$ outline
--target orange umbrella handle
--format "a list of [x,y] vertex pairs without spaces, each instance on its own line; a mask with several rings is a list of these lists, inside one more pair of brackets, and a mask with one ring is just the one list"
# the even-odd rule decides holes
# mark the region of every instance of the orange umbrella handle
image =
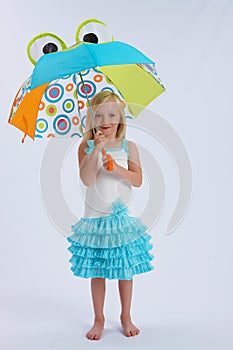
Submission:
[[108,161],[108,163],[107,170],[109,171],[113,171],[113,161],[111,155],[107,154],[105,150],[103,148],[102,151],[102,155],[106,156]]

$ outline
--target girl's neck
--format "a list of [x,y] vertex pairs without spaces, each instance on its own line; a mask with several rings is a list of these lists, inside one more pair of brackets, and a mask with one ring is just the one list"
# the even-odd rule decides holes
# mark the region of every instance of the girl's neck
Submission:
[[114,140],[118,138],[115,136],[108,136],[110,137],[105,137],[106,140]]

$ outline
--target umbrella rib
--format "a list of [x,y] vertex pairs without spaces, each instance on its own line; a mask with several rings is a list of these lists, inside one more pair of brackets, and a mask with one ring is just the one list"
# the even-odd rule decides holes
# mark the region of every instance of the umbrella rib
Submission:
[[[91,113],[95,127],[98,131],[98,126],[95,119],[93,110],[88,97],[86,90],[85,84],[83,80],[83,78],[81,72],[79,72],[79,77],[80,75],[81,80],[84,90],[88,103],[89,108],[91,109]],[[94,131],[94,128],[93,129]]]

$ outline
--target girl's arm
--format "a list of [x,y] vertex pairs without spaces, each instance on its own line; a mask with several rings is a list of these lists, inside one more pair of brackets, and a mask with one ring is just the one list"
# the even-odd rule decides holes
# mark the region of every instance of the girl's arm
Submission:
[[132,185],[136,187],[140,187],[142,183],[142,172],[139,153],[137,147],[135,143],[131,141],[127,142],[129,154],[128,161],[128,170],[125,168],[121,166],[114,161],[114,167],[113,171],[117,174],[122,178],[128,180]]
[[100,144],[95,145],[95,146],[91,154],[87,154],[83,151],[87,146],[86,142],[82,142],[79,147],[78,151],[79,165],[79,171],[80,177],[85,186],[90,186],[95,181],[97,172],[98,158],[99,153],[101,150],[103,146]]

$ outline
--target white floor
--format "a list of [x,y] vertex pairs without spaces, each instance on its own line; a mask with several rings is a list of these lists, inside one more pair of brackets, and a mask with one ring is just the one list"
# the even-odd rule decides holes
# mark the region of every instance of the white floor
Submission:
[[94,347],[100,349],[137,349],[180,350],[233,349],[233,338],[231,333],[230,326],[220,320],[215,323],[212,319],[192,318],[181,321],[179,315],[170,319],[157,314],[151,318],[151,314],[144,314],[141,320],[137,319],[137,324],[141,329],[141,333],[137,336],[133,338],[128,338],[123,335],[116,315],[108,315],[104,332],[100,341],[90,341],[85,338],[86,331],[90,328],[91,317],[84,317],[85,313],[85,309],[80,304],[76,308],[77,312],[73,311],[68,299],[67,301],[55,299],[51,306],[51,300],[42,299],[38,296],[32,298],[27,295],[20,295],[18,298],[12,295],[12,298],[5,296],[7,302],[1,313],[1,330],[0,345],[1,349],[8,350],[22,349],[27,350],[41,350],[54,349],[59,350],[90,349]]
[[[2,288],[0,323],[1,328],[0,343],[0,348],[6,350],[22,349],[27,350],[42,350],[54,349],[59,350],[90,349],[94,347],[102,350],[117,349],[186,350],[206,350],[233,349],[232,326],[232,315],[231,310],[223,300],[216,300],[216,307],[213,298],[206,300],[194,300],[190,303],[189,297],[184,295],[189,292],[189,287],[184,280],[182,285],[178,286],[171,283],[165,289],[166,277],[159,275],[167,271],[160,272],[155,271],[134,278],[134,291],[132,303],[132,318],[136,325],[141,329],[141,333],[137,336],[130,338],[124,336],[119,323],[120,304],[117,286],[117,281],[107,281],[105,308],[106,325],[102,337],[99,341],[86,340],[85,335],[92,322],[92,309],[89,280],[75,278],[68,270],[63,272],[63,276],[56,275],[52,276],[50,266],[47,274],[39,268],[32,278],[32,284],[25,282],[27,289],[19,285],[16,278],[15,289],[12,285],[11,291]],[[14,277],[10,276],[8,283],[13,283]],[[184,294],[179,295],[183,288]],[[175,287],[171,294],[171,287]],[[196,292],[198,296],[198,287]]]

